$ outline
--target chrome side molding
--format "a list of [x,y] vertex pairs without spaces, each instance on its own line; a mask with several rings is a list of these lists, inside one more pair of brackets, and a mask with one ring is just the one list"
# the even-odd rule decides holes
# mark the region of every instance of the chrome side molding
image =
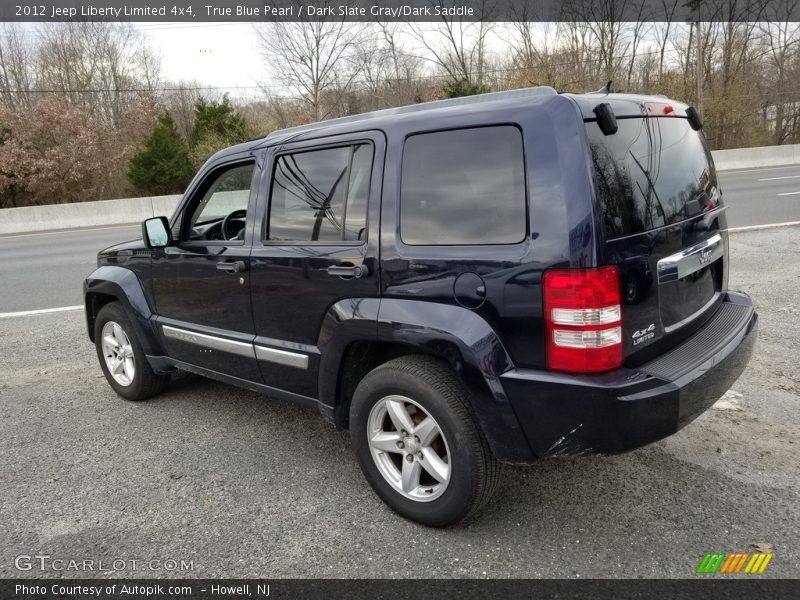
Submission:
[[681,279],[709,265],[723,256],[724,248],[721,235],[717,234],[700,243],[675,254],[665,257],[658,261],[657,266],[658,283],[661,284]]
[[179,340],[184,342],[250,358],[255,358],[253,345],[248,343],[235,341],[165,325],[162,326],[165,337]]
[[302,369],[307,369],[309,360],[308,356],[304,354],[298,353],[255,345],[255,356],[259,360]]
[[309,355],[232,340],[165,325],[161,325],[165,337],[216,350],[245,357],[301,369],[308,369]]

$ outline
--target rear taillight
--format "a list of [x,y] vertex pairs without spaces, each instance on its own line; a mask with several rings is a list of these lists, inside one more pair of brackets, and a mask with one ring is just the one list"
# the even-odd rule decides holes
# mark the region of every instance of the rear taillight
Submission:
[[544,304],[547,338],[547,369],[586,373],[606,371],[621,367],[623,352],[621,318],[621,301],[619,269],[614,266],[586,269],[558,269],[546,271],[543,278]]

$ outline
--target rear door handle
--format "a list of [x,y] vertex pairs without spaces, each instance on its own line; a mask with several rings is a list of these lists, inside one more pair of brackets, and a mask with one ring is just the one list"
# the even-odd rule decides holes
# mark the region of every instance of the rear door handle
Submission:
[[238,273],[246,271],[246,263],[243,261],[234,261],[232,262],[218,262],[216,265],[217,270],[219,270],[234,273]]
[[355,266],[355,265],[337,265],[328,267],[327,270],[328,275],[344,278],[363,278],[369,275],[369,269],[364,265]]

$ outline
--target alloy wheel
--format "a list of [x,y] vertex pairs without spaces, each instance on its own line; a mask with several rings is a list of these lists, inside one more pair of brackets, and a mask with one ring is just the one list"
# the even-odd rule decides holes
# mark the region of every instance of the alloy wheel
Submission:
[[127,335],[120,325],[113,321],[109,321],[103,326],[101,345],[107,368],[112,377],[119,385],[128,387],[132,382],[135,376],[135,362],[133,349]]
[[391,395],[380,399],[371,409],[368,420],[367,436],[371,455],[382,476],[402,496],[418,502],[427,502],[436,499],[446,490],[451,478],[451,469],[449,448],[441,427],[429,413],[417,403],[405,396]]

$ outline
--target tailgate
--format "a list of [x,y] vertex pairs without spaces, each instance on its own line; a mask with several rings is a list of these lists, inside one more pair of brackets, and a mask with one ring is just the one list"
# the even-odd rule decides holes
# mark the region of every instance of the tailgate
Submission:
[[678,343],[714,314],[720,303],[726,277],[727,236],[720,191],[712,161],[701,132],[694,131],[684,117],[637,117],[618,119],[618,131],[604,136],[595,122],[586,122],[586,129],[592,156],[597,203],[605,229],[604,264],[616,264],[621,271],[623,303],[622,312],[624,351],[627,365],[646,360],[669,344]]
[[609,264],[617,264],[620,268],[623,300],[622,317],[624,356],[629,359],[647,348],[652,352],[642,354],[641,361],[649,359],[655,350],[663,351],[663,344],[650,348],[658,341],[677,343],[700,327],[711,316],[720,303],[723,291],[727,261],[727,233],[720,229],[721,211],[715,211],[705,217],[698,217],[680,225],[609,242]]

